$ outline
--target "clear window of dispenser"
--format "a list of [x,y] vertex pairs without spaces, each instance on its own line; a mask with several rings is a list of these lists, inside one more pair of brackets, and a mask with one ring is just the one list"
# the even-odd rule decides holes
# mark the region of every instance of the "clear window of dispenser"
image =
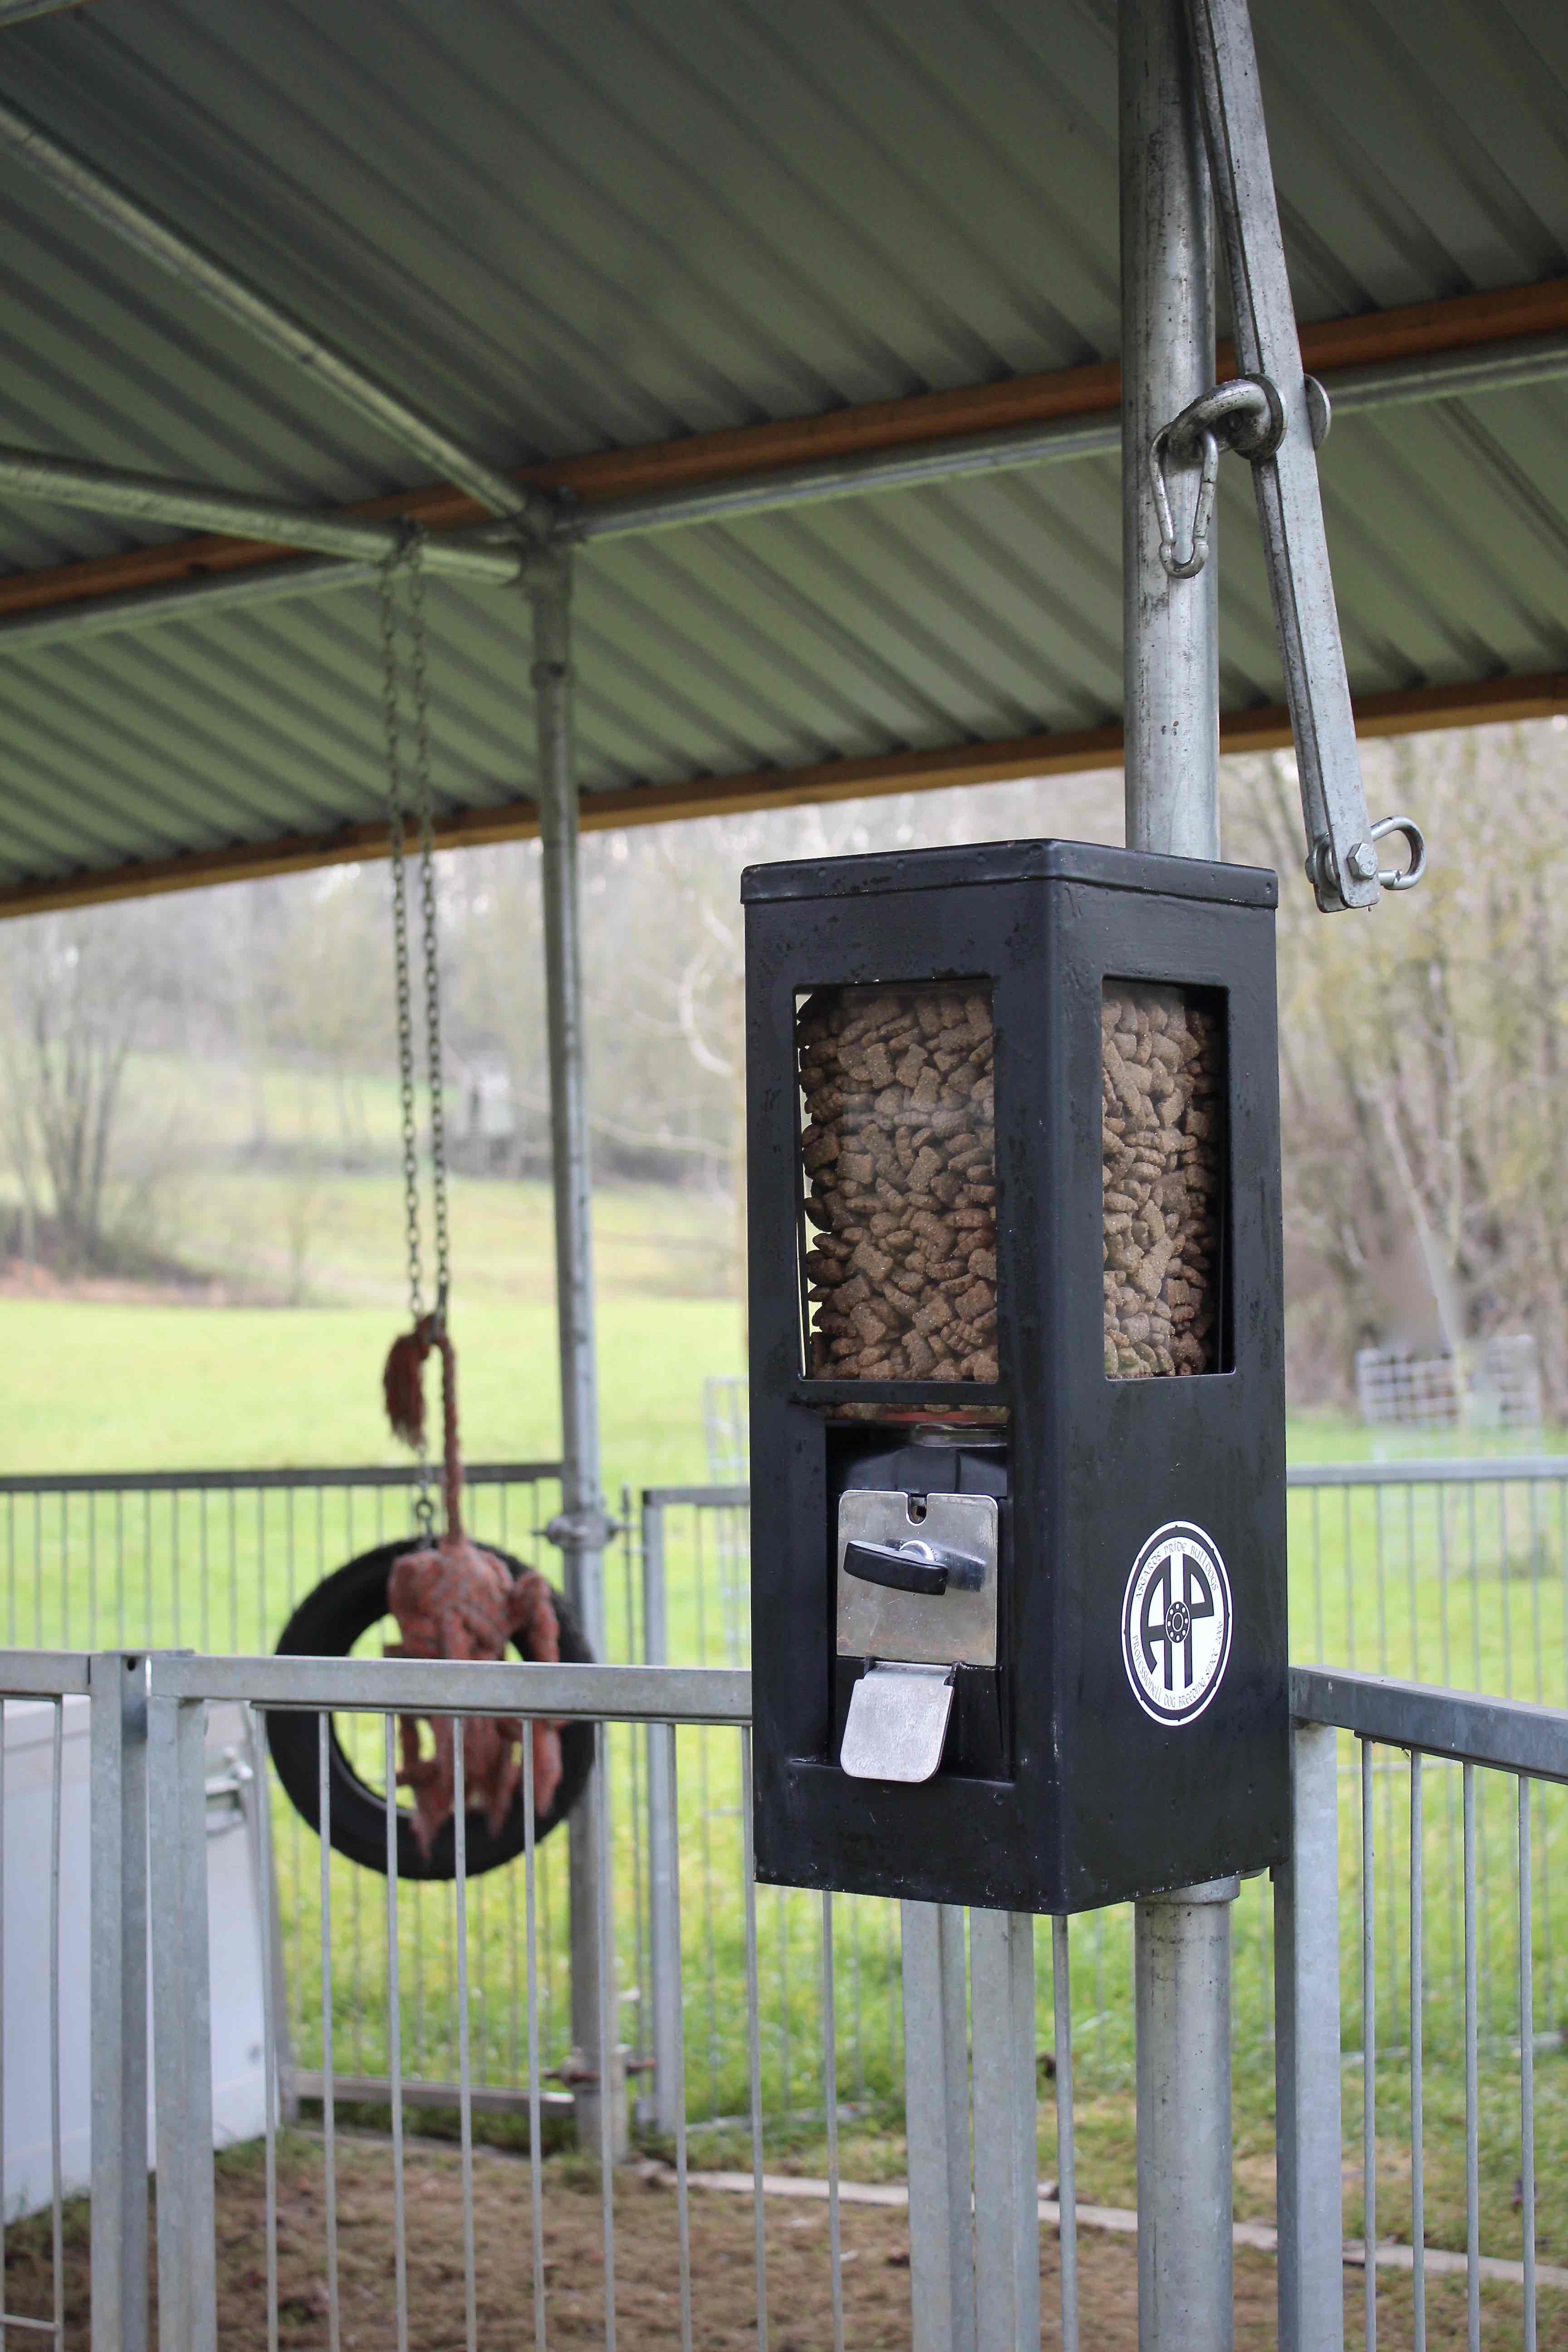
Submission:
[[1223,1296],[1225,1255],[1225,1029],[1223,996],[1215,991],[1108,978],[1103,984],[1101,1013],[1104,1370],[1107,1377],[1121,1380],[1205,1374],[1230,1369]]
[[804,1352],[811,1379],[995,1382],[998,1374],[993,1016],[989,982],[821,988],[797,1003],[796,1042],[802,1120]]

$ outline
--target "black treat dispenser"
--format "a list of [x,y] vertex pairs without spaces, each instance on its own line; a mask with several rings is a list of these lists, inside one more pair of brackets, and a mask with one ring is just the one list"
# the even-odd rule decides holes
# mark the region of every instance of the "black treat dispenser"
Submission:
[[1030,1911],[1068,1912],[1267,1866],[1286,1851],[1289,1805],[1282,1309],[1272,873],[1049,840],[775,865],[745,873],[756,1847],[758,1875],[773,1882]]

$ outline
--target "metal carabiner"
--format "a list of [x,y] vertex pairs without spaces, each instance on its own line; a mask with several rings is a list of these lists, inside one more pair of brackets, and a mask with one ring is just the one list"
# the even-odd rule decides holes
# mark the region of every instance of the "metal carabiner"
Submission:
[[1160,559],[1169,577],[1184,581],[1198,575],[1206,564],[1217,477],[1219,445],[1214,431],[1203,429],[1197,436],[1202,456],[1202,467],[1187,553],[1180,555],[1169,494],[1164,477],[1164,460],[1175,425],[1164,425],[1155,436],[1150,450],[1150,470],[1160,530]]

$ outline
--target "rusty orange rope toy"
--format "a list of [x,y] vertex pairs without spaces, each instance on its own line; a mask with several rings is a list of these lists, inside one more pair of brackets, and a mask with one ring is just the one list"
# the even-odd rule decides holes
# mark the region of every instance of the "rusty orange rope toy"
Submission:
[[[425,1432],[423,1363],[433,1348],[442,1360],[444,1418],[442,1471],[445,1531],[437,1541],[400,1556],[388,1583],[388,1607],[404,1638],[385,1654],[409,1657],[500,1660],[516,1633],[531,1661],[555,1663],[559,1655],[559,1630],[550,1585],[536,1570],[513,1579],[502,1560],[468,1538],[461,1524],[461,1479],[454,1348],[443,1322],[428,1314],[393,1343],[384,1372],[384,1394],[394,1432],[411,1446],[421,1447]],[[466,1801],[498,1833],[514,1801],[521,1777],[521,1718],[462,1717]],[[425,1854],[454,1807],[454,1717],[433,1718],[434,1755],[422,1754],[419,1717],[401,1716],[399,1784],[415,1791],[415,1833]],[[535,1811],[546,1813],[561,1781],[562,1763],[559,1727],[552,1721],[534,1719],[531,1725]]]

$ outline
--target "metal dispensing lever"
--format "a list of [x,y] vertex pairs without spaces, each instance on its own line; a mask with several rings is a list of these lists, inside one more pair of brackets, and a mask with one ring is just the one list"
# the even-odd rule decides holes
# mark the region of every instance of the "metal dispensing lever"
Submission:
[[942,1596],[950,1589],[979,1591],[984,1577],[984,1562],[918,1539],[886,1544],[852,1538],[846,1545],[841,1566],[848,1576],[889,1589],[931,1597]]
[[[1327,395],[1303,371],[1281,236],[1247,0],[1184,0],[1217,211],[1230,276],[1240,379],[1215,388],[1158,432],[1148,454],[1166,571],[1175,579],[1193,577],[1205,562],[1219,453],[1226,446],[1251,462],[1296,750],[1308,849],[1307,872],[1322,912],[1377,904],[1382,888],[1412,888],[1425,869],[1426,846],[1415,823],[1401,815],[1369,823],[1327,549],[1316,455],[1331,421]],[[1184,543],[1173,519],[1166,469],[1171,461],[1199,473],[1192,528]],[[1379,870],[1376,843],[1394,833],[1408,844],[1409,864],[1402,870]]]

